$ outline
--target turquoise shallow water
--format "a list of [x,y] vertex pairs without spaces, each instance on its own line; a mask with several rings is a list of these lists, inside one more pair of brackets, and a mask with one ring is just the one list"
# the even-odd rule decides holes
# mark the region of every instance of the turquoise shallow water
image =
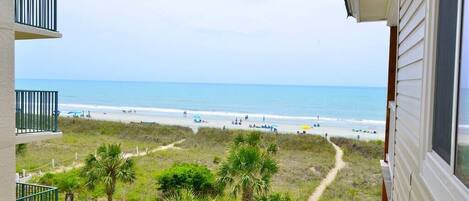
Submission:
[[386,88],[358,87],[299,86],[265,85],[210,84],[180,83],[136,82],[114,81],[78,81],[56,80],[30,80],[20,79],[16,81],[16,89],[59,90],[59,99],[61,104],[76,104],[100,106],[131,107],[138,107],[227,113],[263,114],[290,117],[316,118],[319,114],[320,118],[369,122],[384,122],[385,118],[386,94]]

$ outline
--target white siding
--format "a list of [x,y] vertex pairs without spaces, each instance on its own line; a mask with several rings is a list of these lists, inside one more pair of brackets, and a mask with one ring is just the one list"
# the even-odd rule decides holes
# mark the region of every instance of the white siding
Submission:
[[396,125],[395,156],[393,198],[395,201],[426,200],[431,200],[427,189],[421,180],[417,175],[418,170],[420,131],[421,113],[422,81],[424,65],[425,31],[426,0],[400,0],[400,12],[398,43],[398,52],[396,93]]

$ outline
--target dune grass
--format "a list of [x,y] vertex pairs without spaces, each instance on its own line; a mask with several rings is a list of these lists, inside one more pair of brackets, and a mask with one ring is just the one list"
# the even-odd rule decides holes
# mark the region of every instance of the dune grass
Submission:
[[379,160],[382,159],[384,146],[382,141],[359,141],[351,139],[339,138],[331,138],[332,141],[343,149],[344,153],[344,160],[347,164],[343,170],[339,172],[336,179],[326,190],[320,200],[323,201],[341,201],[345,200],[356,201],[376,201],[381,200],[381,190],[382,178]]
[[[219,160],[223,160],[233,138],[240,134],[245,134],[249,131],[202,128],[195,135],[189,128],[151,124],[129,124],[114,122],[71,119],[66,119],[60,119],[60,127],[64,134],[62,138],[29,144],[26,153],[17,157],[17,170],[33,168],[49,163],[53,159],[59,161],[73,159],[76,151],[80,156],[93,153],[101,143],[120,143],[124,151],[134,151],[136,146],[153,148],[183,139],[187,140],[178,146],[180,150],[175,149],[152,153],[146,156],[134,158],[136,165],[137,181],[132,184],[118,184],[115,200],[135,200],[144,201],[157,200],[159,193],[156,189],[155,176],[161,171],[170,167],[175,163],[195,163],[205,165],[213,171],[217,171]],[[321,180],[334,165],[335,150],[323,137],[308,135],[304,136],[266,133],[261,136],[268,143],[276,143],[279,147],[277,158],[280,168],[273,180],[271,192],[287,193],[295,200],[306,200]],[[379,179],[378,148],[382,149],[382,145],[372,142],[369,147],[356,149],[351,144],[339,143],[345,150],[345,160],[351,164],[343,172],[339,173],[338,179],[331,188],[327,190],[323,200],[350,200],[349,191],[366,188],[357,195],[366,199],[355,199],[358,200],[374,200],[379,193],[379,189],[376,188],[375,180]],[[97,189],[91,193],[84,188],[77,195],[78,200],[87,200],[93,197],[104,197],[103,189]],[[218,200],[234,200],[226,195]],[[363,156],[367,152],[377,153],[368,157]]]
[[[272,185],[272,191],[289,194],[293,198],[297,200],[306,200],[322,179],[334,165],[335,150],[323,137],[308,135],[303,136],[283,134],[263,134],[263,140],[267,143],[276,143],[279,147],[279,151],[276,157],[279,163],[280,168],[278,173],[274,177]],[[216,168],[212,161],[214,157],[224,158],[229,144],[236,135],[245,134],[249,131],[233,130],[224,131],[217,129],[204,128],[199,130],[195,137],[185,141],[181,146],[187,149],[201,151],[205,153],[205,157],[200,158],[200,162],[208,165],[212,168]]]
[[125,124],[116,122],[98,121],[79,119],[61,118],[59,122],[59,127],[63,133],[63,137],[45,141],[35,142],[27,145],[26,152],[18,156],[16,166],[17,171],[21,171],[24,169],[27,171],[46,171],[51,169],[53,158],[56,166],[68,166],[74,162],[76,152],[80,161],[82,161],[86,155],[94,152],[98,146],[104,143],[120,143],[124,152],[136,152],[136,146],[142,151],[146,148],[154,148],[186,138],[193,135],[192,131],[188,128],[150,124]]

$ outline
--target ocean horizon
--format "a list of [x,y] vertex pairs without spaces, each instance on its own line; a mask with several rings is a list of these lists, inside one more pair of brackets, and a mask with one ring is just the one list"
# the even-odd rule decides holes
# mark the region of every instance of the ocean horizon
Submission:
[[151,112],[182,113],[182,111],[189,111],[203,115],[234,116],[238,115],[265,116],[271,118],[299,120],[316,119],[319,115],[320,119],[332,120],[355,121],[359,122],[384,124],[385,118],[386,96],[386,87],[351,87],[329,86],[278,85],[242,84],[178,83],[172,82],[104,81],[64,80],[16,79],[16,89],[41,90],[54,90],[59,91],[59,107],[79,107],[92,109],[101,108],[119,110],[124,110],[128,108],[137,108],[141,110]]

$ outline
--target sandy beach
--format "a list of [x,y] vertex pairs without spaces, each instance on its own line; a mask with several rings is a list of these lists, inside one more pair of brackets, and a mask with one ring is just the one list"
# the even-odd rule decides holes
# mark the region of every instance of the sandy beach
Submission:
[[[294,119],[280,119],[270,115],[260,117],[259,115],[251,116],[246,120],[244,115],[237,114],[225,115],[198,115],[201,112],[187,111],[186,114],[172,111],[164,112],[148,112],[138,111],[142,108],[130,108],[126,110],[121,110],[105,108],[89,108],[82,106],[62,106],[62,116],[72,117],[73,115],[68,112],[73,111],[80,111],[84,114],[82,118],[87,118],[97,120],[117,121],[126,123],[135,122],[156,123],[166,125],[174,125],[188,127],[194,130],[194,132],[203,127],[233,129],[256,130],[267,132],[273,132],[273,129],[261,128],[254,128],[254,124],[258,127],[263,125],[272,126],[277,129],[278,133],[298,134],[298,132],[302,133],[325,136],[334,137],[343,137],[364,140],[384,140],[384,125],[369,123],[354,123],[344,122],[338,126],[334,126],[337,122],[331,123],[331,120],[311,119],[312,120]],[[203,122],[199,123],[194,122],[194,116],[199,116]],[[238,119],[242,119],[241,125],[232,123]],[[309,129],[304,129],[305,124],[312,127]],[[86,117],[89,111],[90,117]],[[319,128],[313,126],[319,124]],[[370,133],[375,131],[377,133]]]

